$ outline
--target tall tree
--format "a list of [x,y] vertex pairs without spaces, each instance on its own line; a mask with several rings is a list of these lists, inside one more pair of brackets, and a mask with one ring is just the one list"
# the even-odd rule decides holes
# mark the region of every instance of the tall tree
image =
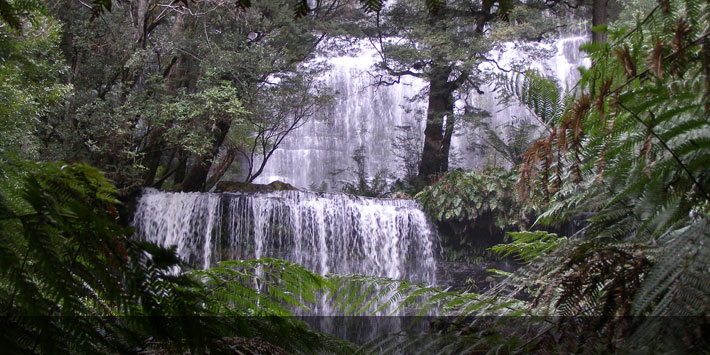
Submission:
[[[594,27],[607,24],[608,18],[608,13],[607,9],[609,0],[593,0],[592,9],[592,26]],[[593,42],[597,43],[600,42],[606,42],[606,34],[602,33],[603,32],[593,31],[592,36]]]
[[[220,177],[236,156],[231,148],[252,142],[254,135],[229,133],[257,127],[246,122],[246,113],[252,103],[266,100],[264,87],[291,86],[295,77],[312,75],[302,64],[314,56],[318,43],[326,39],[340,13],[356,6],[341,0],[319,2],[298,18],[294,14],[292,3],[285,0],[266,0],[255,2],[248,8],[234,6],[233,2],[216,1],[163,3],[156,0],[141,0],[136,2],[113,2],[110,11],[99,11],[77,3],[51,2],[50,9],[64,24],[63,51],[71,67],[66,81],[74,86],[76,92],[62,110],[51,117],[47,125],[54,127],[52,134],[42,136],[47,151],[57,158],[84,161],[103,167],[109,176],[123,191],[142,186],[161,186],[172,180],[173,188],[188,191],[201,191]],[[250,117],[272,122],[276,117]],[[245,140],[235,143],[234,136]]]
[[[319,84],[313,72],[308,75],[297,75],[282,79],[282,85],[275,87],[268,85],[263,85],[250,100],[246,100],[246,106],[249,112],[245,117],[248,137],[233,140],[241,143],[233,144],[235,152],[239,153],[246,165],[243,174],[245,182],[252,182],[262,173],[269,159],[279,147],[288,134],[300,127],[315,116],[323,113],[323,109],[329,106],[331,95],[330,91]],[[225,154],[228,159],[230,154]],[[321,72],[317,69],[315,73]]]
[[49,113],[69,95],[71,87],[63,83],[62,77],[66,69],[58,46],[61,27],[59,22],[45,14],[41,5],[32,1],[7,4],[0,3],[0,7],[6,6],[0,12],[1,17],[0,28],[0,110],[0,162],[8,153],[25,158],[38,158],[41,147],[36,133],[47,129],[44,124]]
[[448,170],[449,151],[457,120],[454,105],[458,95],[474,90],[482,94],[481,86],[489,79],[490,73],[482,63],[498,64],[488,55],[494,49],[505,50],[503,43],[507,41],[537,41],[545,38],[555,29],[556,21],[544,18],[542,14],[556,5],[556,1],[490,1],[455,0],[457,1],[437,2],[435,6],[425,1],[397,1],[376,17],[376,25],[368,31],[380,50],[381,60],[378,67],[381,71],[380,84],[392,84],[398,82],[402,76],[412,76],[424,79],[429,83],[427,93],[428,103],[424,142],[419,169],[419,179],[427,179]]

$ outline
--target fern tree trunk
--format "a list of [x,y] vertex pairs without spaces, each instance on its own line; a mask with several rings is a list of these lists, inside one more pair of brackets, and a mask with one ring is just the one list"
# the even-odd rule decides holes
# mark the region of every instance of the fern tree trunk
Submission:
[[187,171],[187,160],[189,156],[188,152],[182,149],[177,153],[178,160],[176,170],[173,177],[173,182],[175,185],[180,184],[184,181]]
[[162,135],[164,130],[161,128],[157,128],[149,134],[147,140],[148,142],[145,149],[146,151],[146,156],[143,161],[143,164],[148,168],[144,174],[143,186],[152,186],[156,176],[157,171],[160,165],[160,161],[163,153],[162,149],[163,145]]
[[232,164],[237,156],[238,150],[234,147],[229,147],[225,153],[221,160],[214,168],[212,174],[207,181],[205,185],[205,190],[209,190],[224,176],[228,169]]
[[703,43],[702,49],[703,55],[703,65],[706,78],[706,83],[705,81],[706,89],[704,96],[705,102],[705,110],[706,114],[710,114],[710,37],[706,37]]
[[[592,26],[598,26],[607,23],[608,17],[607,6],[608,8],[608,0],[594,0],[592,6]],[[607,39],[605,34],[593,32],[592,37],[593,42],[598,43],[606,42]]]

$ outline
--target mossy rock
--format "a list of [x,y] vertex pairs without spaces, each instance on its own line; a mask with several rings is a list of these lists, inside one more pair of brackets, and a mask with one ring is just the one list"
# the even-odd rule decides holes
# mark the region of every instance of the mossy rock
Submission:
[[219,193],[224,192],[263,192],[274,191],[299,190],[292,185],[279,181],[275,181],[267,185],[261,184],[254,184],[245,182],[227,181],[221,181],[216,184],[215,191]]
[[389,198],[398,199],[413,199],[413,197],[403,191],[395,191],[388,196]]

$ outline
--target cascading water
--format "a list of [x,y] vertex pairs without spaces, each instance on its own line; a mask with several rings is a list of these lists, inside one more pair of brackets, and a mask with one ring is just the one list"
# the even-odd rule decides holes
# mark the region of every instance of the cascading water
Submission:
[[[366,169],[370,178],[380,171],[386,170],[396,175],[401,170],[401,164],[394,152],[393,139],[396,135],[408,133],[420,141],[424,127],[423,122],[426,103],[408,101],[426,85],[423,81],[412,78],[405,78],[397,85],[375,87],[370,72],[378,54],[368,44],[362,43],[357,57],[337,57],[326,60],[332,67],[322,78],[324,84],[336,93],[333,108],[327,114],[328,120],[312,119],[286,137],[280,147],[269,160],[263,173],[253,182],[263,184],[278,180],[303,189],[315,188],[325,191],[339,191],[343,182],[355,180],[353,156],[358,148],[363,146],[368,159]],[[421,149],[421,143],[414,142],[417,151]]]
[[436,234],[416,201],[401,199],[374,199],[338,194],[321,194],[297,191],[284,191],[252,194],[168,193],[147,189],[139,200],[133,222],[138,238],[166,246],[176,246],[178,255],[187,262],[205,269],[220,260],[275,257],[298,263],[313,271],[321,273],[362,274],[436,284],[435,244]]
[[[338,194],[291,191],[247,194],[237,193],[164,193],[147,189],[139,200],[133,223],[138,237],[165,246],[175,246],[180,257],[192,265],[207,268],[221,260],[275,257],[298,263],[317,273],[363,274],[437,285],[435,256],[436,234],[416,201],[409,200],[364,198]],[[374,87],[371,71],[379,56],[372,48],[363,44],[357,57],[327,58],[332,68],[322,79],[337,94],[327,121],[313,119],[290,134],[271,158],[256,183],[269,183],[277,179],[305,189],[339,190],[344,182],[355,180],[353,155],[361,147],[365,148],[366,172],[370,178],[385,168],[395,177],[404,177],[405,165],[395,137],[406,134],[409,152],[403,155],[417,156],[422,145],[426,102],[416,98],[427,86],[423,80],[405,77],[398,84]],[[577,66],[589,66],[589,61],[579,51],[579,46],[589,38],[582,36],[562,36],[550,49],[556,54],[546,60],[529,65],[555,78],[563,88],[571,88],[578,80]],[[519,105],[501,105],[493,85],[481,87],[484,94],[470,93],[456,103],[456,108],[471,107],[490,113],[489,122],[492,127],[499,127],[528,115],[527,109]],[[467,126],[457,126],[458,134],[452,139],[452,167],[475,168],[487,163],[480,153],[467,149],[476,135]],[[509,67],[521,56],[514,43],[506,43],[500,50],[487,54],[501,67]],[[336,314],[325,302],[317,307],[317,314],[326,315]],[[478,68],[491,73],[503,73],[490,62]]]
[[[437,285],[435,250],[438,246],[436,233],[415,200],[373,199],[338,194],[291,191],[246,194],[240,193],[165,193],[147,189],[139,200],[133,223],[138,238],[166,246],[175,246],[180,257],[192,265],[207,268],[221,260],[275,257],[298,263],[313,271],[321,273],[363,274]],[[325,82],[339,94],[328,121],[312,120],[290,134],[271,158],[262,175],[254,182],[263,183],[280,180],[302,188],[314,187],[330,191],[339,189],[343,181],[354,181],[352,156],[359,147],[364,146],[367,159],[366,173],[371,177],[384,168],[397,177],[404,177],[403,162],[397,159],[395,136],[407,132],[413,156],[421,150],[426,102],[414,99],[426,85],[422,80],[406,79],[395,85],[375,88],[368,73],[375,61],[374,51],[365,49],[359,57],[330,58],[333,70],[325,77]],[[556,42],[556,55],[544,62],[534,63],[534,67],[556,78],[563,88],[571,88],[578,79],[576,67],[588,65],[588,61],[579,51],[579,46],[587,40],[586,36],[563,37]],[[470,106],[489,112],[492,125],[503,125],[527,114],[522,106],[501,106],[490,85],[484,88],[485,95],[471,94],[465,102],[457,102],[457,107]],[[470,141],[465,127],[458,127],[460,134],[452,139],[452,150],[460,159],[454,166],[474,168],[482,164],[481,156],[466,149]],[[358,327],[366,331],[355,338],[362,340],[372,339],[378,332],[375,327],[390,330],[408,327],[397,318],[384,317],[384,324],[374,324],[382,319],[369,319]],[[317,320],[316,328],[332,333],[340,333],[345,327],[328,317]],[[495,54],[499,65],[504,65],[518,53],[512,48]],[[322,301],[315,314],[333,315],[335,310]]]
[[[317,273],[360,274],[421,282],[430,285],[437,285],[435,253],[438,243],[436,232],[416,201],[401,199],[377,199],[338,194],[286,191],[259,193],[168,193],[146,188],[138,201],[133,223],[137,238],[165,246],[175,246],[178,255],[185,261],[198,267],[207,268],[222,260],[247,259],[265,257],[275,257],[298,263]],[[364,343],[388,332],[412,327],[404,317],[330,317],[341,313],[332,305],[332,297],[323,294],[311,312],[296,310],[313,328],[359,343]],[[387,315],[397,311],[397,305],[393,304],[377,314]]]
[[[377,87],[373,85],[373,66],[379,58],[375,50],[362,43],[359,55],[331,58],[327,60],[333,67],[323,78],[325,84],[337,92],[336,101],[328,121],[312,120],[290,134],[271,158],[262,174],[254,182],[265,184],[278,180],[306,189],[316,187],[331,191],[341,189],[343,181],[355,181],[352,156],[356,149],[362,145],[366,148],[365,154],[367,158],[366,171],[370,179],[379,171],[386,168],[395,177],[402,178],[404,174],[403,163],[397,156],[396,137],[407,131],[412,142],[409,155],[417,155],[421,151],[425,118],[426,98],[414,100],[426,84],[423,80],[405,77],[397,84]],[[579,50],[579,46],[590,39],[586,35],[565,35],[551,45],[538,44],[553,51],[554,55],[546,60],[530,63],[535,68],[557,79],[563,89],[573,87],[579,78],[577,67],[589,65],[589,61]],[[499,127],[530,114],[522,105],[501,105],[492,85],[482,87],[483,94],[469,93],[466,104],[489,113],[491,126]],[[462,125],[452,140],[452,156],[458,156],[457,161],[450,161],[452,167],[477,168],[483,161],[481,154],[468,149],[475,134]],[[521,52],[510,42],[505,49],[488,55],[496,60],[501,67],[508,67],[511,60],[522,57]],[[503,73],[491,63],[486,63],[479,68],[494,73]],[[459,108],[464,106],[462,99],[456,104]]]
[[[587,35],[572,34],[560,38],[552,44],[537,44],[541,48],[550,50],[555,54],[546,60],[529,63],[525,67],[535,69],[556,80],[562,90],[570,91],[580,79],[578,67],[588,67],[591,63],[587,57],[579,50],[580,46],[589,40]],[[492,129],[497,131],[503,137],[507,138],[506,127],[510,127],[512,123],[531,118],[531,114],[528,108],[522,105],[513,103],[502,104],[493,84],[488,84],[481,87],[484,94],[470,93],[467,98],[456,102],[456,107],[460,109],[467,106],[486,112],[491,116],[487,119]],[[477,169],[489,163],[488,158],[497,154],[493,152],[489,156],[471,148],[473,143],[481,143],[480,138],[482,134],[471,129],[465,125],[459,125],[457,131],[452,140],[451,156],[457,160],[449,163],[454,167],[470,168]],[[519,50],[511,43],[506,43],[503,50],[499,50],[487,55],[495,59],[498,66],[505,69],[511,69],[513,64],[522,56]],[[484,63],[479,68],[499,74],[513,75],[500,70],[492,63]],[[531,124],[540,124],[536,120],[530,119]]]

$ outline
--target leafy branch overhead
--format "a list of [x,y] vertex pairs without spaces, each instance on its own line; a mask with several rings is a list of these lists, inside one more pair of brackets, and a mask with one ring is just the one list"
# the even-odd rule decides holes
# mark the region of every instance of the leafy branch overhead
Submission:
[[[5,0],[0,0],[0,13],[3,19],[14,27],[19,27],[19,22],[14,14],[12,6]],[[290,4],[296,17],[306,16],[309,12],[313,10],[310,6],[308,0],[290,0]],[[365,11],[370,12],[380,12],[384,6],[385,0],[358,0]],[[93,0],[91,11],[97,16],[106,11],[111,11],[112,7],[111,0]],[[254,3],[258,3],[260,0],[235,0],[235,6],[245,10],[251,7]],[[427,5],[433,11],[440,6],[440,1],[432,0],[427,0]],[[189,9],[191,3],[195,3],[195,0],[178,0],[175,2]]]

